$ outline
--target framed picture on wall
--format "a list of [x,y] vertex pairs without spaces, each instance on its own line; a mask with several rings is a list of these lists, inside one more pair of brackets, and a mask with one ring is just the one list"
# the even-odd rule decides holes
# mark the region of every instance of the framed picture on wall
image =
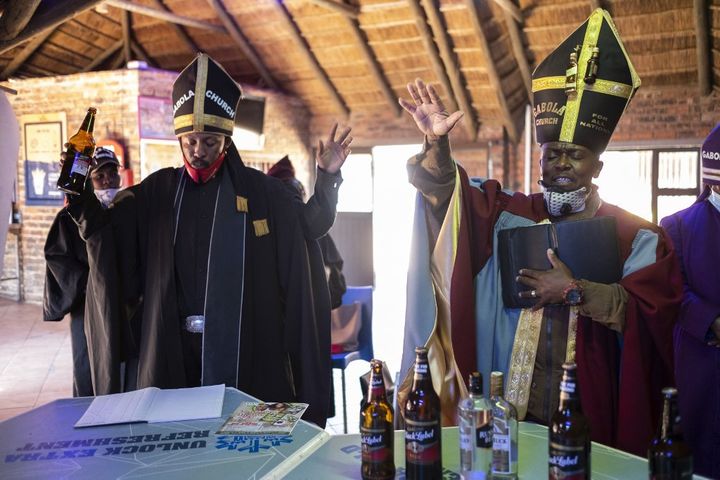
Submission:
[[147,138],[160,139],[175,139],[173,123],[173,111],[172,100],[169,98],[141,96],[138,99],[138,113],[139,135],[141,139]]
[[20,119],[25,161],[24,177],[25,181],[26,205],[62,205],[64,198],[62,192],[57,189],[56,184],[60,173],[59,156],[62,151],[66,136],[66,116],[64,112],[57,113],[22,115]]
[[171,140],[145,139],[141,139],[140,144],[140,168],[141,180],[145,178],[152,173],[162,168],[169,167],[179,167],[183,165],[182,158],[182,153],[177,139]]

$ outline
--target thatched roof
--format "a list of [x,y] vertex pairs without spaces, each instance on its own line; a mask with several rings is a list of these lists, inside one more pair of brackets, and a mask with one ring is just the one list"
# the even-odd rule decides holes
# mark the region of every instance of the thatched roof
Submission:
[[0,0],[0,80],[120,68],[129,60],[144,60],[151,66],[180,71],[199,50],[210,53],[241,83],[275,88],[299,96],[314,115],[346,115],[351,112],[369,113],[386,110],[399,112],[395,97],[406,95],[405,84],[419,77],[436,84],[449,107],[466,111],[465,127],[473,138],[480,124],[506,127],[511,138],[516,138],[529,97],[528,72],[598,6],[609,9],[644,85],[696,85],[704,94],[720,82],[720,59],[715,46],[720,40],[720,2],[715,0],[706,8],[695,12],[692,0],[241,0]]

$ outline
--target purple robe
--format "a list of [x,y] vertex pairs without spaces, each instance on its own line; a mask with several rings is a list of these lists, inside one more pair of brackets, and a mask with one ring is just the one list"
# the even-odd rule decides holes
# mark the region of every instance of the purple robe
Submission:
[[661,225],[666,229],[673,241],[683,274],[684,292],[680,315],[674,332],[675,370],[684,435],[692,448],[696,473],[713,478],[720,478],[720,348],[709,346],[707,342],[714,337],[710,328],[714,320],[720,316],[720,212],[706,199],[688,208],[663,219]]

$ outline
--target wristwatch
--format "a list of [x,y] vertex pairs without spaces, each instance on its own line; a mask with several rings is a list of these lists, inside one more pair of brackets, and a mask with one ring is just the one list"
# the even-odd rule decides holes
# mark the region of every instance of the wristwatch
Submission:
[[582,304],[584,299],[584,292],[582,287],[577,280],[572,280],[568,285],[563,291],[563,304],[570,306],[576,306]]

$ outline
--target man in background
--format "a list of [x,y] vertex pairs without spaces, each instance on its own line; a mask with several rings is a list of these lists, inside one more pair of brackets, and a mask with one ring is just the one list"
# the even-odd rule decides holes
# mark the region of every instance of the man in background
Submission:
[[[64,207],[56,216],[48,233],[44,249],[46,268],[43,304],[43,320],[48,321],[61,321],[66,315],[70,314],[71,344],[73,363],[73,396],[78,397],[95,395],[93,387],[87,339],[84,324],[85,297],[88,277],[88,260],[85,243],[81,238],[77,227]],[[108,208],[122,185],[119,170],[120,164],[114,153],[108,149],[99,146],[95,151],[94,162],[90,175],[95,195],[103,208]]]
[[681,308],[674,334],[675,373],[683,432],[693,451],[695,472],[710,478],[720,478],[720,267],[720,155],[720,124],[708,136],[701,149],[702,179],[705,185],[704,191],[692,206],[663,219],[661,223],[671,237],[678,256],[682,273],[684,290]]

